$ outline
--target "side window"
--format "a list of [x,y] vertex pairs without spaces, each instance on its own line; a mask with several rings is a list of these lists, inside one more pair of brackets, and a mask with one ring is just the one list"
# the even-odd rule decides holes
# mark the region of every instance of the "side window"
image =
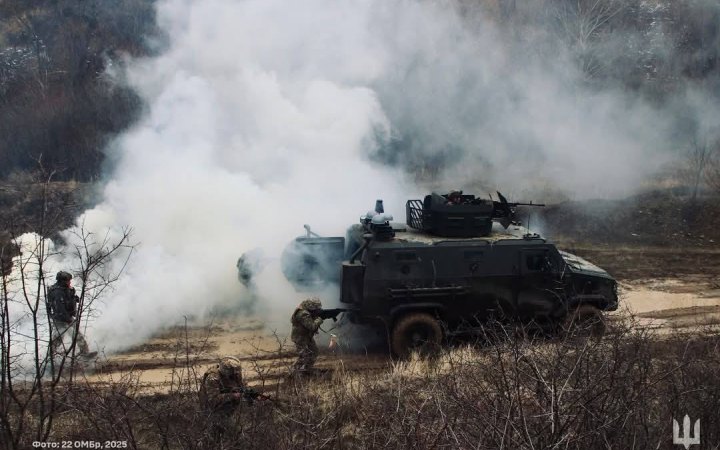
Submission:
[[526,253],[524,256],[524,270],[532,272],[548,272],[552,271],[552,265],[550,261],[549,256],[547,252],[541,253]]

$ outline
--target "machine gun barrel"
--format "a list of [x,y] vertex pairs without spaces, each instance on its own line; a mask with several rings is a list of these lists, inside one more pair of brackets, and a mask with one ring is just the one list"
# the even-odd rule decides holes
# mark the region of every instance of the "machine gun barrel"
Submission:
[[515,208],[519,206],[534,206],[543,207],[546,205],[531,202],[527,203],[523,202],[508,202],[506,198],[498,191],[496,192],[500,201],[494,201],[493,206],[492,219],[498,221],[501,225],[507,229],[514,219],[516,214]]
[[511,207],[524,206],[529,206],[544,207],[547,205],[538,203],[533,203],[532,201],[528,203],[520,202],[511,203],[513,202],[507,203],[507,205]]

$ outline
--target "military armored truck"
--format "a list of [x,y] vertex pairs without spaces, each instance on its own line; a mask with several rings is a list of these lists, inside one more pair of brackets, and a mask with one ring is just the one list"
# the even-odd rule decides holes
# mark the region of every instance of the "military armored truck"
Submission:
[[382,211],[382,204],[362,217],[359,224],[349,229],[345,238],[323,238],[308,235],[295,241],[291,246],[303,259],[287,266],[296,268],[294,273],[286,272],[286,276],[299,287],[310,280],[315,283],[321,275],[340,284],[342,309],[352,323],[380,325],[386,332],[393,352],[399,356],[405,356],[415,349],[421,350],[438,346],[456,330],[467,330],[491,320],[525,323],[547,330],[563,329],[576,322],[592,321],[596,333],[603,332],[602,312],[618,308],[617,283],[606,271],[579,257],[560,250],[552,243],[514,222],[514,206],[500,196],[502,201],[478,200],[471,196],[459,199],[451,195],[430,194],[423,200],[408,200],[406,207],[406,224],[391,223],[392,217]]

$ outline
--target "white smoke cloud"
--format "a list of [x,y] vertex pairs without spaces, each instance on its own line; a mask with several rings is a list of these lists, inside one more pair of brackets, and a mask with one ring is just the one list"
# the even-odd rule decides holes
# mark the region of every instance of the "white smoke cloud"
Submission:
[[[368,7],[315,0],[293,9],[283,2],[171,1],[159,5],[160,19],[171,39],[171,47],[161,57],[139,63],[130,74],[131,82],[148,101],[147,118],[115,144],[120,152],[118,164],[106,189],[103,203],[85,214],[86,221],[98,214],[111,215],[115,224],[131,224],[140,244],[123,280],[92,327],[91,337],[110,350],[135,342],[165,324],[174,324],[184,316],[201,316],[217,305],[232,305],[248,295],[237,280],[236,260],[243,252],[258,247],[277,257],[290,239],[302,233],[304,222],[323,235],[344,235],[345,228],[382,197],[400,213],[405,190],[398,174],[369,161],[366,155],[372,150],[372,131],[390,127],[375,94],[366,84],[376,76],[383,63],[367,34]],[[277,320],[270,325],[286,328],[290,311],[301,298],[279,274],[279,264],[276,259],[257,280],[261,294],[261,310]]]
[[[385,161],[401,168],[409,157],[442,162],[447,170],[435,186],[446,189],[491,185],[521,194],[545,180],[583,195],[615,195],[627,193],[667,158],[658,149],[667,127],[667,115],[614,89],[591,91],[582,87],[582,77],[567,48],[534,48],[531,42],[517,40],[480,14],[462,19],[451,1],[310,0],[299,3],[275,0],[165,0],[158,4],[158,21],[170,40],[168,49],[159,57],[133,62],[127,79],[147,102],[147,112],[139,124],[113,144],[117,163],[101,203],[80,218],[90,230],[129,224],[140,244],[126,272],[91,327],[90,337],[108,352],[135,343],[162,326],[180,322],[184,316],[201,316],[217,305],[232,305],[248,295],[237,281],[235,262],[243,252],[259,247],[274,256],[308,223],[322,235],[339,235],[379,198],[385,199],[386,210],[402,221],[404,200],[418,197],[425,190],[404,179],[400,170],[382,166]],[[284,327],[299,296],[281,276],[275,260],[258,280],[264,312],[274,319],[270,326]]]
[[397,136],[395,142],[390,142],[383,159],[417,161],[419,155],[436,159],[445,169],[434,185],[446,189],[453,187],[485,186],[507,192],[533,194],[537,185],[547,182],[579,197],[610,197],[632,194],[642,179],[651,174],[672,155],[669,130],[673,111],[659,110],[621,87],[596,88],[589,86],[571,50],[554,36],[536,36],[536,41],[516,34],[541,30],[547,34],[553,25],[544,22],[534,27],[508,23],[509,29],[502,29],[482,16],[461,20],[445,2],[402,2],[390,13],[396,20],[393,27],[379,25],[377,35],[386,43],[386,52],[392,55],[387,71],[372,83]]

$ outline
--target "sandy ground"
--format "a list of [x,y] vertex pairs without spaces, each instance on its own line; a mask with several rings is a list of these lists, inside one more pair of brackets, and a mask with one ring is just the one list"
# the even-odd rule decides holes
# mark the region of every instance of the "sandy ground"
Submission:
[[[229,355],[238,357],[243,363],[244,378],[252,386],[264,391],[270,391],[284,380],[295,357],[292,344],[285,336],[267,328],[260,318],[237,317],[214,323],[210,326],[196,326],[191,328],[175,327],[136,347],[119,354],[98,359],[93,370],[87,370],[87,379],[92,382],[131,380],[146,392],[171,391],[183,382],[195,382],[210,365],[216,364],[219,357]],[[668,250],[658,251],[654,249],[622,249],[613,259],[611,250],[588,248],[577,252],[603,265],[612,273],[619,273],[621,304],[619,310],[608,315],[610,319],[626,316],[635,316],[638,326],[649,328],[659,333],[687,332],[720,325],[720,250],[697,249],[697,253],[684,249],[667,257]],[[354,331],[342,327],[332,332],[339,334],[341,346],[334,353],[325,348],[327,335],[320,335],[321,353],[317,367],[334,370],[382,370],[393,364],[382,344],[371,350],[360,348],[349,349],[352,339],[349,333]],[[709,262],[698,267],[697,259]],[[325,328],[333,327],[331,322],[326,322]]]
[[720,289],[703,289],[691,281],[679,279],[654,279],[642,284],[625,285],[623,290],[622,301],[624,308],[621,314],[631,314],[635,315],[640,325],[657,329],[661,332],[671,332],[678,329],[700,327],[720,324]]
[[[188,329],[187,336],[184,329],[170,330],[138,346],[116,355],[98,359],[94,370],[88,370],[86,375],[89,382],[131,381],[145,392],[169,391],[190,379],[200,378],[206,369],[215,364],[222,356],[235,356],[243,363],[243,379],[250,385],[262,391],[270,391],[286,378],[296,357],[294,346],[288,337],[264,327],[257,318],[237,317],[220,324],[215,324],[211,328],[195,327]],[[322,352],[315,367],[328,370],[371,370],[384,369],[392,365],[392,360],[383,348],[368,350],[357,348],[349,348],[351,336],[356,330],[344,327],[331,331],[339,335],[340,345],[333,351],[327,350],[328,334],[322,334],[316,339]],[[332,327],[327,321],[323,328]]]

